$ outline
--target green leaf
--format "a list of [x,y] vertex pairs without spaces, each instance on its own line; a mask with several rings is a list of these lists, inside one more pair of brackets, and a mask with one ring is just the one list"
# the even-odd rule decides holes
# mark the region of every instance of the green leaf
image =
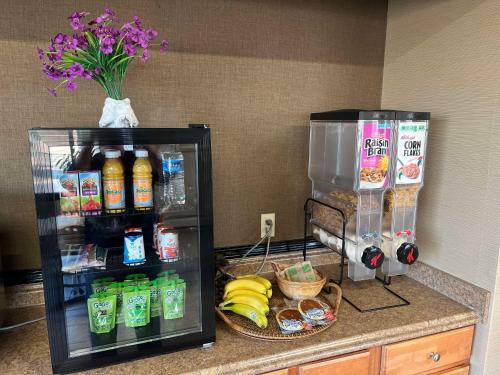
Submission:
[[98,48],[98,44],[96,39],[94,35],[89,31],[87,31],[86,33],[85,31],[85,36],[90,46],[95,50],[99,49]]
[[123,58],[117,62],[114,63],[111,67],[112,70],[118,69],[116,68],[122,64],[127,63],[136,56],[128,56]]

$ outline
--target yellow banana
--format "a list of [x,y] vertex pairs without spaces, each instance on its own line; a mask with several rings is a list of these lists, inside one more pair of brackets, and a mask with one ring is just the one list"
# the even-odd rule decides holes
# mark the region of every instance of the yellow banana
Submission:
[[269,300],[272,296],[272,289],[268,289],[266,292],[266,295]]
[[262,284],[254,280],[250,279],[237,279],[229,282],[225,285],[224,290],[224,298],[230,292],[239,289],[243,289],[252,290],[258,293],[266,295],[267,289]]
[[237,295],[230,299],[226,299],[218,306],[223,307],[232,304],[243,304],[248,305],[253,307],[263,314],[267,314],[269,311],[269,306],[257,298],[253,296],[245,295]]
[[253,307],[248,305],[242,304],[233,304],[233,305],[221,307],[220,309],[223,310],[231,311],[237,314],[245,317],[253,321],[258,327],[262,328],[266,328],[268,323],[266,316],[258,311]]
[[258,293],[252,290],[242,289],[237,289],[228,293],[225,298],[227,299],[231,299],[231,298],[236,296],[243,295],[253,296],[257,298],[263,302],[264,303],[268,305],[269,301],[266,295]]
[[272,287],[272,286],[271,282],[267,279],[258,275],[250,274],[248,275],[237,276],[237,279],[252,279],[260,283],[266,287],[266,289],[271,289]]

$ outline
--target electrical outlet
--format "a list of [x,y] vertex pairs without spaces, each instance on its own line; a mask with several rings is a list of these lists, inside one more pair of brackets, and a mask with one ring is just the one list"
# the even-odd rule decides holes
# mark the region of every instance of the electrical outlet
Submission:
[[275,213],[268,213],[266,214],[261,214],[261,238],[264,238],[266,234],[267,230],[267,226],[266,222],[267,220],[271,220],[273,224],[272,226],[271,235],[269,236],[274,237],[275,235],[276,222],[275,219]]

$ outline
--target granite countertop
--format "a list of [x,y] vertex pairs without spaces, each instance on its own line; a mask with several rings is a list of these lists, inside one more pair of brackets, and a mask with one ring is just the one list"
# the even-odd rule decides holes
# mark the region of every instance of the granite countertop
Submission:
[[[390,288],[400,294],[412,303],[408,306],[365,313],[361,313],[349,304],[343,301],[338,314],[338,320],[332,327],[321,333],[309,338],[282,342],[271,342],[255,340],[237,334],[219,320],[217,322],[216,343],[213,347],[205,349],[194,349],[142,359],[85,372],[84,374],[121,374],[125,373],[148,374],[257,374],[376,346],[414,338],[474,324],[478,322],[478,316],[469,309],[407,277],[394,278]],[[0,345],[0,353],[3,359],[0,365],[0,373],[19,374],[51,374],[50,355],[45,320],[7,333],[3,333]],[[383,289],[381,282],[372,281],[353,283],[348,280],[343,285],[344,294],[351,300],[365,309],[380,306],[380,302],[388,304],[398,302],[395,298]],[[8,315],[8,320],[20,320],[43,315],[43,306],[15,309]]]

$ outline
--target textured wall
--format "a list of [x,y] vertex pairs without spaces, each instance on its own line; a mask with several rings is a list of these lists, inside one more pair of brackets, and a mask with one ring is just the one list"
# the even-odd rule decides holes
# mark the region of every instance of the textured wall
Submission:
[[[308,118],[309,112],[344,107],[378,107],[380,102],[387,8],[386,1],[340,0],[336,1],[218,0],[133,1],[114,0],[105,2],[126,19],[135,13],[171,40],[170,54],[160,56],[155,53],[147,64],[135,63],[127,75],[126,92],[143,127],[182,127],[191,122],[208,122],[213,130],[215,246],[224,246],[253,243],[258,237],[261,212],[276,212],[276,240],[301,238],[302,205],[311,188],[307,176]],[[66,17],[76,9],[99,13],[101,2],[54,0],[3,0],[0,16],[0,148],[2,155],[0,162],[0,240],[4,249],[4,265],[8,268],[38,268],[39,260],[36,238],[26,129],[36,126],[73,127],[96,127],[105,96],[94,83],[84,82],[77,92],[52,99],[44,88],[49,82],[41,73],[35,50],[36,45],[44,46],[49,37],[61,30],[67,30]]]
[[500,172],[498,167],[500,130],[498,123],[500,112],[500,71],[499,24],[500,2],[493,0],[484,1],[474,0],[423,1],[397,0],[389,2],[382,102],[383,107],[431,111],[432,119],[430,128],[426,179],[419,206],[417,235],[422,261],[495,293],[489,326],[479,325],[476,334],[473,359],[473,374],[484,374],[499,374],[500,358],[497,353],[500,346],[500,315],[498,305],[498,289],[494,287],[497,277],[500,236],[500,200],[499,196]]

